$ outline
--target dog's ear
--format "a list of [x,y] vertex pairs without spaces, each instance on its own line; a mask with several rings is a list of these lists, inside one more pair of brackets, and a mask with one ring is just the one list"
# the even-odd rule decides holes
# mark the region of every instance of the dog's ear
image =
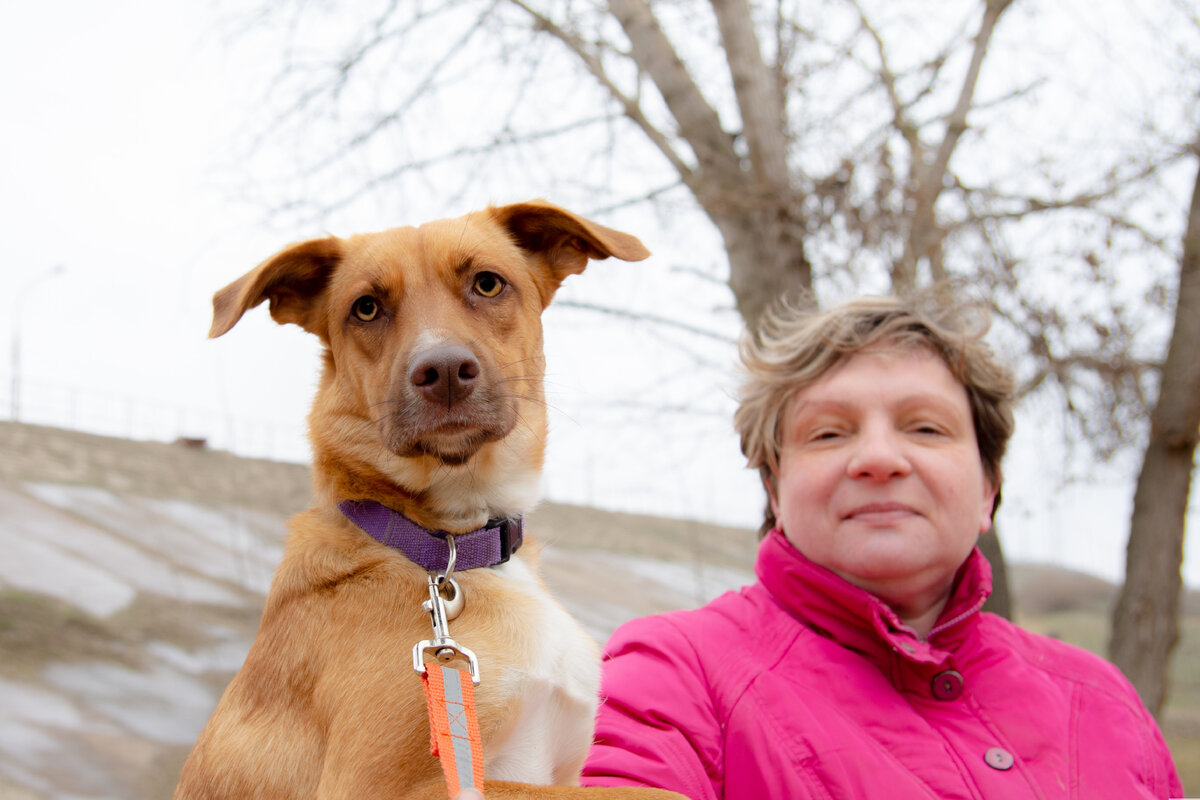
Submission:
[[582,272],[590,259],[602,259],[614,257],[627,261],[641,261],[651,254],[637,237],[595,223],[544,201],[533,201],[488,209],[494,217],[508,231],[520,248],[542,257],[551,271],[556,287],[566,276]]
[[295,323],[314,333],[321,334],[318,325],[317,300],[328,284],[331,274],[342,258],[342,242],[334,236],[292,245],[263,262],[254,269],[216,293],[213,298],[214,315],[209,337],[215,338],[229,331],[248,310],[269,299],[270,316],[278,323]]

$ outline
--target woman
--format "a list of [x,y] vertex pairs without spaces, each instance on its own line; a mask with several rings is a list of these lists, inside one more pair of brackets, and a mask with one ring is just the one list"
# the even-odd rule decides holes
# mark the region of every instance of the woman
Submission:
[[619,629],[608,643],[597,740],[585,769],[585,785],[656,785],[697,800],[721,798],[1162,798],[1182,796],[1179,779],[1155,722],[1116,668],[1094,656],[979,611],[991,588],[989,566],[975,548],[976,538],[989,529],[1000,494],[1000,464],[1012,427],[1012,378],[963,320],[911,300],[861,299],[829,311],[809,314],[787,308],[769,318],[759,339],[743,339],[742,356],[749,375],[735,420],[749,464],[760,469],[769,499],[754,584],[698,609],[636,620]]

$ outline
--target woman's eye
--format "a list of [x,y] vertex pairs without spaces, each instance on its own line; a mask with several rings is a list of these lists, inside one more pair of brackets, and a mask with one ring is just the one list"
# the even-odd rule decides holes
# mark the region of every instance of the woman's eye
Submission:
[[362,296],[356,300],[353,306],[353,313],[358,319],[365,322],[369,322],[375,319],[379,312],[379,306],[377,300],[371,296]]
[[490,272],[480,272],[475,278],[473,287],[475,292],[483,297],[490,298],[496,297],[503,289],[505,284],[502,278],[495,274]]
[[814,443],[834,440],[840,437],[842,433],[841,429],[827,426],[822,426],[811,429],[805,432],[802,437],[805,442]]

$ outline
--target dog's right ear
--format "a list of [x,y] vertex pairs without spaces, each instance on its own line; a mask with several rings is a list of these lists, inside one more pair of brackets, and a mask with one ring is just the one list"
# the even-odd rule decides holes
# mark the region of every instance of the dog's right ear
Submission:
[[328,284],[331,274],[342,258],[342,241],[333,236],[292,245],[263,262],[254,269],[216,293],[213,298],[214,315],[209,338],[219,337],[231,329],[248,310],[268,299],[271,317],[280,324],[294,323],[320,336],[318,300]]

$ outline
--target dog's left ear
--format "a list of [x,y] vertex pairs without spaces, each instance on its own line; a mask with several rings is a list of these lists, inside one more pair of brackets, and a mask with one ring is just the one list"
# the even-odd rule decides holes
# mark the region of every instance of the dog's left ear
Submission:
[[590,259],[602,259],[614,257],[627,261],[641,261],[651,254],[637,237],[595,223],[544,201],[533,201],[488,209],[495,220],[507,229],[519,247],[541,257],[549,268],[555,289],[567,275],[582,273]]
[[297,324],[309,331],[323,336],[320,320],[318,299],[324,291],[334,270],[342,258],[341,240],[334,236],[292,245],[263,262],[248,273],[217,292],[213,298],[214,315],[209,338],[219,337],[232,328],[247,311],[265,301],[269,301],[271,315],[276,322]]

